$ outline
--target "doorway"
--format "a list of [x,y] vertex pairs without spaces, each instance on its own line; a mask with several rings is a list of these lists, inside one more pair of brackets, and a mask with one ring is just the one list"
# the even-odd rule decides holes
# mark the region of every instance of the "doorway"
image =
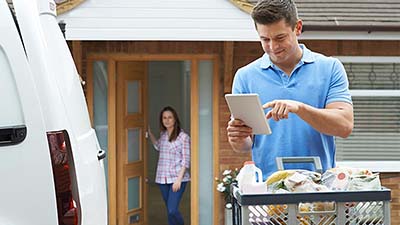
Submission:
[[[158,113],[165,105],[170,105],[176,109],[180,117],[183,129],[191,136],[191,178],[180,205],[186,224],[199,225],[208,225],[218,221],[218,214],[215,214],[215,205],[219,205],[218,198],[214,198],[215,189],[213,181],[218,171],[218,94],[219,72],[218,55],[146,55],[106,54],[89,54],[88,58],[86,95],[88,103],[89,112],[102,149],[106,150],[108,156],[105,162],[107,173],[109,225],[159,225],[166,220],[166,210],[158,188],[154,183],[157,159],[158,155],[145,137],[146,127],[149,123],[155,135],[158,128]],[[133,99],[141,99],[144,114],[140,118],[138,114],[125,116],[127,110],[135,112],[138,108],[131,108],[126,104],[130,101],[127,93],[129,88],[140,94],[132,95]],[[135,162],[138,170],[143,165],[143,170],[137,174],[126,152],[129,145],[129,135],[136,138],[140,154],[133,154],[133,161],[139,158],[141,162]],[[147,78],[135,83],[135,77],[131,77],[131,73],[136,73],[128,66],[130,63],[144,65],[143,70]],[[161,222],[151,222],[159,217]],[[143,90],[140,82],[146,83]],[[124,75],[120,75],[122,71],[129,71]]]
[[[150,61],[148,64],[148,123],[152,130],[153,134],[157,137],[159,136],[159,112],[166,106],[171,106],[176,110],[183,130],[190,135],[190,61]],[[150,141],[148,141],[148,158],[147,162],[148,186],[148,224],[168,225],[167,218],[166,208],[164,203],[158,186],[155,182],[156,171],[158,156],[158,152],[155,150]],[[190,186],[191,182],[188,182],[184,194],[180,203],[180,210],[186,224],[190,224]]]

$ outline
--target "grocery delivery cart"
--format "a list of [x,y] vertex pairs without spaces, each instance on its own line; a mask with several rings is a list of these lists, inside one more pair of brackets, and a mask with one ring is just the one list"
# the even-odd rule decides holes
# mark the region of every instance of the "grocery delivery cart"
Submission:
[[[231,192],[233,196],[232,201],[232,217],[233,225],[390,225],[390,206],[391,194],[390,189],[385,188],[375,191],[343,191],[300,193],[249,194],[242,195],[236,185],[232,185]],[[290,158],[283,162],[298,162],[307,160],[307,162],[311,159],[307,157],[298,159]],[[278,162],[278,169],[282,169],[282,162]],[[318,162],[315,161],[317,166]]]

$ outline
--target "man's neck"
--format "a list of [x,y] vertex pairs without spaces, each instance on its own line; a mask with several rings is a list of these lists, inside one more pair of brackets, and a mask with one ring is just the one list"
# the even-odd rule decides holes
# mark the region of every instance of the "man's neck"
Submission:
[[303,50],[302,50],[299,45],[298,48],[296,52],[296,54],[294,54],[292,58],[287,60],[286,63],[276,64],[283,72],[289,76],[290,76],[292,72],[301,59],[303,54]]

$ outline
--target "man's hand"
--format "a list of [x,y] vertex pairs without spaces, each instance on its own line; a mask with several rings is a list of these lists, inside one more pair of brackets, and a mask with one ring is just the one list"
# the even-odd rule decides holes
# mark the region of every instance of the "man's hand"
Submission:
[[249,127],[244,124],[244,122],[238,119],[232,119],[228,122],[227,131],[229,141],[234,142],[241,142],[246,138],[252,135],[252,128]]
[[251,140],[252,132],[252,128],[249,127],[244,124],[244,122],[238,119],[233,119],[233,118],[228,122],[227,131],[228,140],[234,150],[239,151],[247,151],[251,149],[252,142]]
[[274,100],[263,105],[263,109],[269,108],[273,108],[266,114],[266,118],[268,119],[272,117],[275,121],[278,121],[282,119],[288,119],[289,117],[289,112],[292,113],[296,113],[300,110],[299,109],[303,103],[297,101],[289,100]]
[[313,107],[298,101],[288,100],[274,100],[263,105],[263,108],[272,108],[266,115],[267,119],[272,118],[276,121],[283,119],[287,119],[289,117],[289,113],[294,113],[318,131],[325,134],[345,138],[349,136],[352,131],[354,122],[353,113],[353,108],[352,104],[345,102],[334,102],[330,103],[323,109]]

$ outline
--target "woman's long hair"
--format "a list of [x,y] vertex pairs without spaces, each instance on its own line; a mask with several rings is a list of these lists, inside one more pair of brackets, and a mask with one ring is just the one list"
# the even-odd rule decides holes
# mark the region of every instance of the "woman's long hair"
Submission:
[[181,130],[180,120],[179,119],[176,111],[170,106],[165,106],[161,111],[159,117],[160,129],[162,132],[167,130],[163,123],[163,113],[167,111],[171,112],[172,113],[175,120],[174,128],[172,132],[169,137],[169,142],[176,140]]

